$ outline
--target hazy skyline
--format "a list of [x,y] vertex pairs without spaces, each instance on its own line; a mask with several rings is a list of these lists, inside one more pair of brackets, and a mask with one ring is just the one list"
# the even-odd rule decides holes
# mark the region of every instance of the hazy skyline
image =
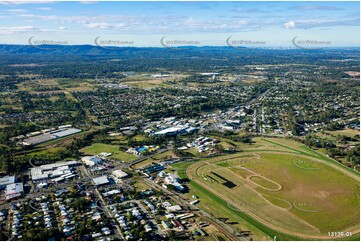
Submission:
[[18,3],[0,2],[0,44],[28,44],[29,40],[38,42],[44,40],[67,44],[89,44],[94,45],[97,37],[98,43],[111,40],[113,45],[126,46],[150,46],[161,47],[160,39],[164,37],[164,41],[176,40],[181,41],[189,41],[189,45],[226,45],[226,39],[231,36],[232,40],[259,41],[253,46],[291,46],[293,37],[304,40],[330,41],[329,47],[348,46],[359,46],[359,2],[337,2],[328,2],[56,2]]

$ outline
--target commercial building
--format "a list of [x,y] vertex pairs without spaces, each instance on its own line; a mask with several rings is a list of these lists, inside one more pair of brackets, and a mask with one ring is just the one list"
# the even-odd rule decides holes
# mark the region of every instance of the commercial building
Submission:
[[179,177],[176,176],[176,175],[163,172],[164,173],[162,173],[165,178],[164,177],[164,182],[167,184],[173,185],[178,191],[184,191],[185,189],[179,182]]
[[[64,126],[59,126],[58,130],[49,129],[45,130],[51,132],[45,132],[43,133],[38,131],[33,133],[29,134],[28,135],[29,138],[23,140],[22,143],[23,145],[27,145],[27,146],[31,145],[35,145],[46,142],[52,140],[64,137],[81,132],[82,130],[74,128],[70,128],[68,124]],[[65,127],[67,127],[69,128],[64,128]],[[62,127],[63,127],[63,128],[59,128]]]
[[102,159],[96,156],[86,156],[81,159],[85,164],[85,165],[89,166],[92,166],[97,165],[102,163]]
[[14,183],[15,183],[15,176],[4,176],[6,177],[1,177],[0,180],[0,189],[5,189],[7,185]]
[[71,128],[57,132],[51,134],[56,138],[59,138],[64,137],[77,133],[81,132],[83,130],[72,128]]
[[172,127],[164,129],[160,131],[153,133],[156,135],[166,135],[170,136],[175,135],[186,133],[186,131],[187,127],[179,126],[175,126],[177,127]]
[[31,168],[30,173],[33,181],[36,181],[49,179],[58,177],[63,178],[70,177],[72,174],[71,167],[80,164],[76,161],[67,161],[65,162],[60,162],[52,164],[43,165],[38,167]]
[[102,177],[93,178],[92,180],[96,186],[99,186],[109,184],[109,181],[107,176],[100,176]]
[[114,172],[112,173],[115,177],[119,179],[123,179],[129,176],[128,175],[128,174],[119,169],[119,170],[112,171]]
[[6,200],[9,200],[14,198],[17,197],[21,196],[24,190],[23,189],[23,183],[13,183],[6,186],[6,190],[5,194]]
[[59,129],[70,128],[73,126],[70,124],[66,124],[68,125],[63,125],[58,127]]

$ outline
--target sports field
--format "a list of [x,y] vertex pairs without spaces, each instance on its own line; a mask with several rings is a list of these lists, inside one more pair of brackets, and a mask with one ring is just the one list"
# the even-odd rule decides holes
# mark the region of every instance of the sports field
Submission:
[[272,238],[277,235],[281,234],[300,239],[341,239],[341,237],[329,237],[329,232],[337,232],[352,233],[353,238],[359,236],[359,208],[360,204],[359,183],[359,173],[344,167],[326,156],[310,149],[301,144],[291,140],[272,138],[258,139],[257,145],[248,150],[239,153],[203,159],[188,166],[187,175],[197,188],[206,190],[225,202],[227,209],[242,214],[250,221]]

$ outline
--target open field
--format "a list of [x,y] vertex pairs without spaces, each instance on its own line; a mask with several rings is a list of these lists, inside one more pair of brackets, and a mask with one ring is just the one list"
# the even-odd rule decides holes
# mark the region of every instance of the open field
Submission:
[[151,189],[151,187],[145,183],[143,182],[139,179],[140,180],[136,180],[136,184],[135,182],[134,186],[137,191],[141,191],[149,189]]
[[159,154],[152,156],[154,159],[159,159],[157,160],[172,158],[177,158],[177,157],[172,150],[168,150],[168,151],[163,152]]
[[151,158],[147,158],[147,159],[138,163],[134,165],[133,166],[134,169],[141,169],[146,167],[147,166],[153,164],[151,163],[158,161],[156,160]]
[[[336,239],[327,236],[329,231],[340,231],[351,232],[357,237],[359,233],[359,174],[342,166],[331,159],[294,141],[285,139],[270,139],[260,139],[256,149],[246,150],[244,152],[204,159],[190,165],[187,169],[187,175],[191,180],[191,193],[195,183],[198,189],[202,188],[225,202],[229,209],[247,216],[250,221],[262,224],[263,231],[274,230],[269,236],[287,236],[309,239]],[[175,166],[176,170],[183,167]],[[269,149],[265,149],[267,145]]]
[[140,142],[142,141],[146,141],[148,138],[143,135],[137,134],[139,135],[137,135],[131,138],[134,140]]
[[134,165],[135,170],[136,169],[140,169],[152,164],[153,162],[157,163],[161,160],[164,159],[173,158],[177,158],[177,157],[172,150],[170,150],[157,154],[153,155],[149,157],[143,161],[140,162]]
[[133,76],[129,76],[123,79],[122,80],[123,83],[136,86],[142,88],[153,88],[164,84],[163,82],[171,80],[172,81],[174,81],[184,77],[188,75],[177,74],[173,74],[168,77],[160,78],[156,78],[149,75],[143,75]]
[[95,143],[90,146],[82,148],[80,152],[84,152],[84,154],[91,155],[97,155],[102,152],[112,153],[113,154],[109,157],[115,159],[127,162],[134,160],[137,157],[135,156],[127,153],[120,150],[119,151],[119,147],[111,145],[100,143]]
[[50,92],[55,93],[60,92],[64,93],[67,91],[81,91],[94,90],[95,85],[89,83],[89,82],[77,79],[59,78],[44,78],[40,76],[35,76],[31,82],[21,83],[17,84],[18,88],[23,91],[28,91],[31,93],[40,93],[52,91]]
[[344,135],[352,138],[356,136],[356,135],[360,135],[360,131],[355,129],[346,129],[342,130],[332,131],[327,131],[324,133],[330,134],[335,136],[340,135]]

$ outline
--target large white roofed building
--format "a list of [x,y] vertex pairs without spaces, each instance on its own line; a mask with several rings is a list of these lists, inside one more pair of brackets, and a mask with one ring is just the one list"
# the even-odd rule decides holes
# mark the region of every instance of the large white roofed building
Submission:
[[93,166],[99,164],[103,163],[102,162],[102,159],[96,156],[86,156],[81,159],[85,164],[89,166]]
[[93,178],[93,181],[96,186],[99,186],[109,184],[109,181],[107,176],[100,176],[102,177]]
[[128,175],[128,174],[119,169],[120,170],[117,170],[113,171],[113,175],[119,179],[122,179],[127,177]]
[[4,176],[6,177],[1,177],[0,180],[0,189],[3,189],[8,185],[12,183],[15,183],[15,176]]
[[21,195],[23,191],[23,183],[13,183],[6,186],[6,192],[5,194],[6,200],[9,200],[13,198],[21,196]]

